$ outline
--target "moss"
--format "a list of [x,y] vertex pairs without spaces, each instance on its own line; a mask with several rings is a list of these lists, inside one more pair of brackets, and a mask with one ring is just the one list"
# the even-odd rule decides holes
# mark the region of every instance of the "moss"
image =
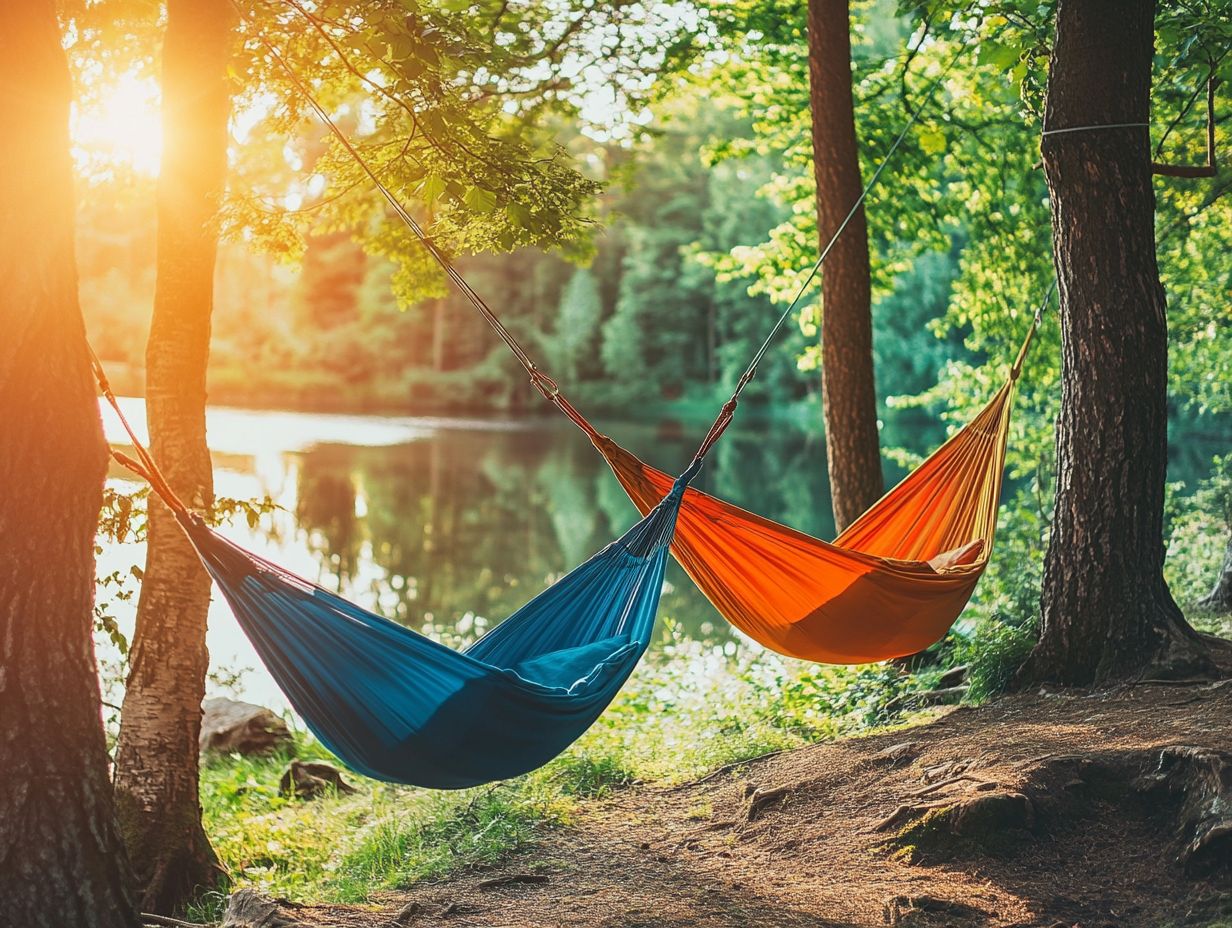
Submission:
[[1034,812],[1030,801],[1023,793],[990,793],[931,809],[896,833],[882,848],[891,852],[891,858],[913,863],[929,860],[946,860],[958,857],[1009,853],[1018,848],[1034,823]]

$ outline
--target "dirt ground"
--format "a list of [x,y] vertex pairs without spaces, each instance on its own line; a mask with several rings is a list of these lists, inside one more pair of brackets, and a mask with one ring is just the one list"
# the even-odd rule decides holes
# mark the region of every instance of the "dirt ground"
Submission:
[[[282,910],[293,923],[318,926],[449,928],[555,926],[640,928],[756,926],[1083,926],[1232,926],[1232,767],[1221,764],[1232,750],[1232,685],[1201,686],[1145,684],[1105,694],[1039,693],[1008,698],[987,707],[956,709],[929,723],[893,733],[820,745],[747,763],[681,789],[632,788],[589,806],[571,825],[546,832],[541,843],[491,870],[473,872],[382,900],[380,908],[310,907]],[[1207,764],[1187,782],[1204,782],[1210,793],[1184,792],[1175,773],[1188,762]]]

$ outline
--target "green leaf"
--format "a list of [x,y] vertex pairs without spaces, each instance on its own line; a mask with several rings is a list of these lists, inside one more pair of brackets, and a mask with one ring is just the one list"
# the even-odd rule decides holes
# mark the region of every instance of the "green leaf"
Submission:
[[979,61],[980,65],[990,65],[998,69],[1007,70],[1017,63],[1020,57],[1020,49],[986,40],[980,47]]
[[415,43],[409,36],[403,35],[395,35],[388,38],[391,57],[395,60],[401,60],[410,57],[415,51]]
[[466,190],[463,200],[466,206],[477,213],[490,213],[496,206],[496,194],[481,187],[471,187]]
[[946,139],[945,135],[942,131],[935,129],[929,129],[920,133],[919,138],[919,143],[922,150],[929,155],[936,155],[942,152],[946,149]]
[[530,212],[523,206],[519,203],[510,203],[507,209],[507,213],[511,222],[518,227],[525,229],[530,229],[533,221]]
[[435,201],[445,192],[447,185],[446,181],[438,175],[429,175],[419,186],[419,193],[424,202],[429,204]]
[[416,57],[409,57],[398,63],[398,70],[401,76],[410,80],[413,80],[423,74],[425,70],[425,66],[423,61]]

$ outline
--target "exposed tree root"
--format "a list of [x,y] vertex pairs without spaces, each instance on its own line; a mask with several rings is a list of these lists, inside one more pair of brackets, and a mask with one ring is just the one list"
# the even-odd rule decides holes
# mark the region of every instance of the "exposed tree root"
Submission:
[[143,925],[148,926],[155,926],[155,928],[208,928],[202,924],[149,913],[141,913],[140,918]]
[[912,924],[920,916],[939,915],[947,918],[947,920],[958,919],[982,923],[986,920],[986,913],[979,909],[964,903],[924,895],[916,896],[898,895],[887,900],[884,904],[884,919],[887,924],[893,926]]
[[715,780],[732,771],[771,759],[786,753],[786,750],[776,750],[762,755],[729,763],[715,769],[700,778],[669,787],[664,791],[673,792],[686,790]]
[[541,884],[549,882],[549,878],[546,874],[530,873],[517,873],[484,880],[476,884],[477,889],[489,889],[518,884]]
[[1169,800],[1180,807],[1176,814],[1176,836],[1181,848],[1179,859],[1188,871],[1232,870],[1232,754],[1195,747],[1170,747],[1161,751],[1156,769],[1139,780],[1134,787],[1148,797]]
[[748,791],[747,802],[744,811],[745,819],[750,822],[755,821],[766,807],[782,801],[796,789],[796,785],[788,785],[769,789],[755,788]]
[[[212,889],[224,885],[227,875],[218,861],[199,821],[185,823],[185,831],[174,836],[158,833],[146,833],[145,838],[158,841],[161,847],[130,849],[133,858],[141,861],[137,876],[141,883],[141,908],[152,913],[167,913],[177,911],[185,901],[207,889]],[[151,857],[141,859],[137,855],[144,849]]]
[[[1207,874],[1221,869],[1232,875],[1232,754],[1200,747],[1174,746],[1158,751],[1104,752],[1041,758],[1023,766],[1019,782],[1005,786],[959,774],[907,795],[911,798],[873,828],[878,831],[901,828],[883,847],[911,862],[935,862],[979,855],[1012,853],[1026,841],[1048,838],[1086,815],[1097,814],[1102,802],[1114,802],[1124,815],[1158,816],[1174,835],[1177,862],[1187,872]],[[941,802],[915,802],[939,789],[961,782],[974,782],[966,794]]]
[[305,924],[287,912],[292,910],[296,907],[286,900],[275,899],[255,890],[242,889],[232,894],[229,899],[220,928],[301,928]]

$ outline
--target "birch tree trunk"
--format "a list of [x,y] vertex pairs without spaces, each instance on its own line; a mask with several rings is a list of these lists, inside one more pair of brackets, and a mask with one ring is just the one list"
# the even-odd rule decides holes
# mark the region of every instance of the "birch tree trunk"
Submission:
[[[213,504],[213,481],[205,428],[206,382],[217,240],[213,222],[225,184],[229,95],[225,77],[234,11],[228,0],[169,0],[163,71],[163,161],[158,184],[157,270],[153,317],[147,348],[146,402],[152,450],[175,492],[193,507]],[[201,824],[198,784],[198,741],[207,668],[206,627],[211,581],[169,510],[152,498],[146,563],[130,657],[131,667],[123,707],[115,777],[117,802],[125,839],[136,870],[143,911],[171,915],[196,893],[217,884],[221,870]]]

